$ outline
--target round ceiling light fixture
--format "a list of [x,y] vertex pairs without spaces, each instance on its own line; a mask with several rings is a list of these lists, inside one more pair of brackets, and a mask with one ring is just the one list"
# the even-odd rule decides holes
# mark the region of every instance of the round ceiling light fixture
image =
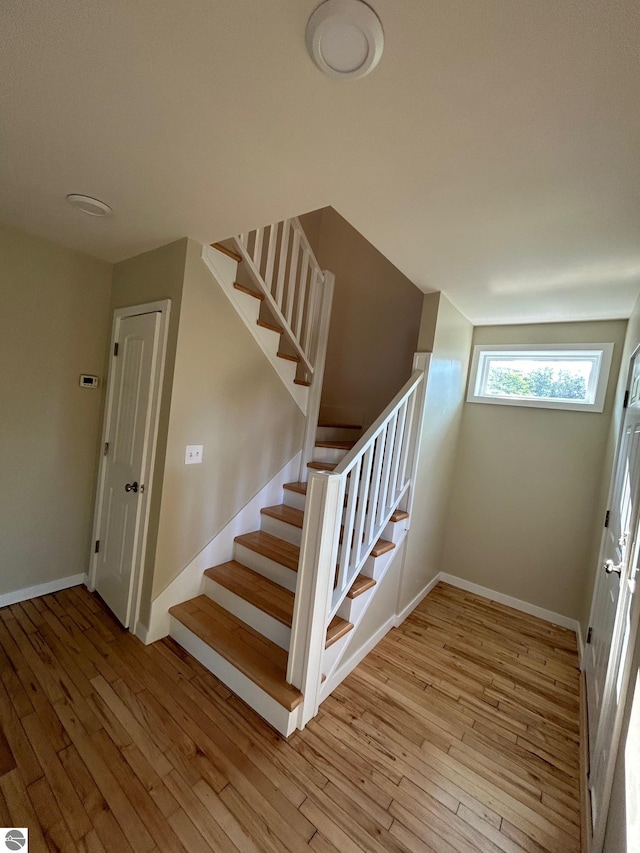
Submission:
[[67,194],[66,199],[70,204],[86,214],[93,216],[105,216],[112,213],[112,208],[105,203],[97,199],[81,194]]
[[312,14],[307,24],[306,35],[307,49],[318,68],[330,77],[346,79],[355,79],[363,77],[372,71],[380,60],[384,45],[384,37],[382,25],[374,10],[361,0],[325,0]]

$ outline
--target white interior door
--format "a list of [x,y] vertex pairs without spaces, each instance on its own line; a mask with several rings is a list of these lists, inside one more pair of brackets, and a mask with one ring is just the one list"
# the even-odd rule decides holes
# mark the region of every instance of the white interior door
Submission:
[[622,693],[621,679],[630,635],[630,617],[638,556],[638,516],[640,508],[640,358],[633,357],[630,367],[629,395],[619,443],[607,526],[604,532],[601,565],[595,591],[591,617],[591,637],[585,653],[585,672],[587,684],[590,760],[590,781],[592,820],[595,825],[603,805],[603,783],[611,754],[613,725]]
[[160,340],[161,312],[156,311],[122,318],[116,321],[117,355],[114,359],[109,384],[105,434],[106,448],[99,502],[98,538],[94,582],[96,590],[123,625],[128,628],[131,619],[134,585],[142,558],[141,549],[143,512],[146,504],[145,481],[149,468],[154,388]]

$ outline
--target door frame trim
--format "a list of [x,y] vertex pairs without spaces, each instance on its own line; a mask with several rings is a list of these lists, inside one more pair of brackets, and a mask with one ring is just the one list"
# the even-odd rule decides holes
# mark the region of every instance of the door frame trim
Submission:
[[[590,776],[586,781],[587,827],[589,831],[588,848],[591,853],[601,853],[604,843],[613,783],[613,777],[620,744],[620,737],[631,670],[631,666],[640,620],[640,599],[637,595],[632,602],[629,614],[631,626],[629,641],[624,660],[620,661],[619,675],[620,695],[609,738],[610,750],[603,776],[602,795],[597,816],[593,819]],[[616,686],[611,670],[612,661],[618,659],[622,640],[620,621],[620,607],[624,597],[620,594],[616,609],[611,646],[605,679],[601,710],[594,742],[594,752],[598,752],[602,740],[601,727],[607,697]],[[627,410],[624,406],[617,436],[606,506],[610,506],[618,472],[619,458]],[[588,623],[592,625],[601,568],[605,551],[605,534],[603,530],[598,557],[596,582],[594,586]],[[629,550],[629,563],[636,561],[640,542],[640,509],[633,518],[633,536]],[[633,360],[640,357],[640,344],[636,344],[625,362],[626,369],[625,394],[631,390]],[[587,728],[589,724],[587,681],[585,669],[585,696]],[[589,769],[592,770],[589,731],[587,730],[587,752]]]
[[132,598],[128,630],[135,633],[138,626],[142,589],[142,584],[145,568],[144,561],[146,552],[161,403],[171,306],[171,300],[167,299],[148,303],[115,309],[113,314],[107,386],[101,436],[99,469],[98,473],[89,569],[87,586],[92,593],[96,587],[97,556],[94,552],[94,543],[100,539],[100,528],[106,472],[106,458],[103,452],[112,413],[115,376],[115,359],[114,350],[121,322],[125,318],[145,314],[160,313],[159,331],[151,384],[151,403],[149,415],[149,430],[144,443],[141,477],[145,489],[140,501],[134,552]]

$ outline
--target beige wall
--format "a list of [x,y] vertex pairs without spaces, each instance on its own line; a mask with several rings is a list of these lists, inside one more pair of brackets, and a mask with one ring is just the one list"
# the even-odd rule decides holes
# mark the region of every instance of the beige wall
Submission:
[[116,264],[114,268],[111,309],[134,306],[167,299],[171,300],[170,320],[167,339],[167,346],[151,499],[148,534],[144,568],[141,613],[142,621],[146,620],[153,582],[153,578],[162,496],[162,489],[173,382],[187,248],[187,237],[175,242]]
[[[109,323],[111,265],[8,227],[0,226],[0,483],[0,594],[87,572],[88,568],[104,381],[104,360]],[[98,391],[79,387],[80,373],[97,374],[102,381]]]
[[330,417],[341,417],[370,425],[392,399],[409,377],[418,334],[423,293],[331,207],[300,217],[322,268],[334,272],[336,279],[322,398],[322,413]]
[[427,387],[423,433],[410,531],[408,538],[402,583],[398,599],[399,611],[407,606],[424,588],[441,569],[447,518],[460,429],[473,328],[470,322],[442,295],[427,294],[424,298],[420,335],[420,343],[428,347],[429,339],[434,339]]
[[[175,363],[152,594],[154,598],[186,567],[199,552],[301,447],[303,418],[297,406],[230,303],[201,260],[201,246],[190,240],[188,244]],[[204,444],[203,464],[184,466],[186,444]]]
[[591,569],[593,530],[599,523],[597,515],[602,460],[606,450],[614,396],[627,321],[487,327],[476,327],[473,344],[613,342],[615,347],[604,413],[590,413],[465,403],[443,562],[444,571],[573,619],[581,617],[586,580]]

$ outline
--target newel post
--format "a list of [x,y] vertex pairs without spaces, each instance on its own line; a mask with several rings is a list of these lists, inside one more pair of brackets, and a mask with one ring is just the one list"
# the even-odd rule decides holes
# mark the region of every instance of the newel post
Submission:
[[300,729],[317,714],[330,598],[333,588],[337,559],[339,532],[344,496],[344,478],[325,472],[313,472],[309,478],[292,625],[287,674],[287,681],[303,692],[304,700],[298,725]]
[[319,292],[318,307],[314,332],[315,338],[313,351],[315,356],[313,366],[312,383],[309,391],[299,479],[303,483],[307,478],[307,462],[312,459],[315,444],[325,365],[329,333],[335,277],[330,271],[324,270],[323,275],[323,283]]
[[426,352],[422,353],[414,353],[413,366],[413,371],[420,370],[423,374],[422,380],[417,390],[412,419],[409,452],[410,483],[406,509],[409,514],[406,526],[408,530],[411,523],[413,505],[416,487],[416,483],[422,438],[425,413],[427,385],[431,353]]

